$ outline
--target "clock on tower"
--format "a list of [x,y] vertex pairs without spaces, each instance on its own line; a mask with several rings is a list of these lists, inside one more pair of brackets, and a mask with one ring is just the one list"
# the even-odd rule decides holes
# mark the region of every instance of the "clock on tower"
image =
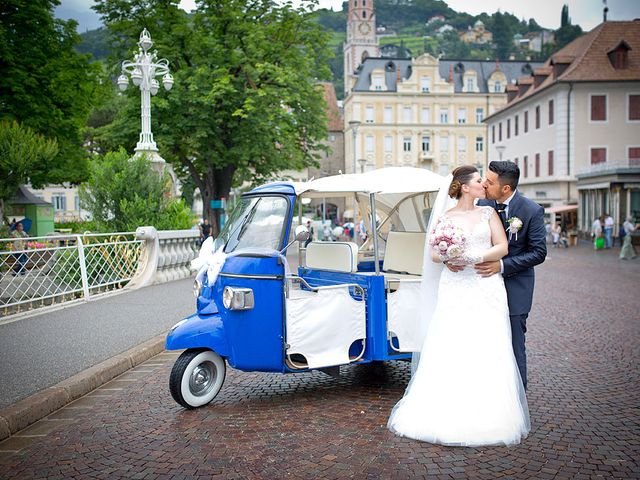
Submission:
[[366,35],[370,32],[371,28],[369,24],[366,22],[360,22],[358,26],[358,30],[362,35]]

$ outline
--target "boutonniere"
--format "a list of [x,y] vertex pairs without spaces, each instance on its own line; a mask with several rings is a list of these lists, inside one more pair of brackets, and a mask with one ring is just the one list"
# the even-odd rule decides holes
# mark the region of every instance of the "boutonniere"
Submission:
[[517,242],[517,235],[518,231],[522,228],[523,224],[522,220],[515,216],[508,219],[507,222],[509,225],[508,229],[509,235],[509,241],[511,241],[512,236],[515,235],[515,239]]

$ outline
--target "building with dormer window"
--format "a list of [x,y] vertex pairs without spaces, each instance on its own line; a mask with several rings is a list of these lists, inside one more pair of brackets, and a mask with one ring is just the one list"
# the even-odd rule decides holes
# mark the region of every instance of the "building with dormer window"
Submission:
[[503,158],[518,163],[521,171],[520,189],[525,195],[548,208],[549,213],[577,210],[578,230],[588,233],[593,219],[605,213],[610,213],[616,222],[615,232],[628,215],[634,216],[636,222],[640,221],[640,20],[630,21],[607,21],[578,38],[550,57],[543,65],[507,87],[508,105],[486,119],[490,136],[489,160],[499,159],[501,149]]

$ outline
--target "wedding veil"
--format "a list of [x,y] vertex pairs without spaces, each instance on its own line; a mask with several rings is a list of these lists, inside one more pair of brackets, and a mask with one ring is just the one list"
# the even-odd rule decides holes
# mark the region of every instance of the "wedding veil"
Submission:
[[[451,184],[453,176],[449,173],[444,179],[438,193],[432,209],[426,233],[421,284],[420,291],[421,304],[420,313],[421,317],[420,322],[420,330],[418,334],[420,338],[420,342],[421,346],[426,336],[430,320],[433,314],[437,302],[439,281],[444,265],[440,263],[433,262],[431,256],[431,248],[429,244],[429,239],[431,232],[434,228],[442,214],[457,204],[457,200],[453,199],[449,196],[449,188]],[[420,356],[420,352],[413,352],[411,371],[413,375],[417,367]]]

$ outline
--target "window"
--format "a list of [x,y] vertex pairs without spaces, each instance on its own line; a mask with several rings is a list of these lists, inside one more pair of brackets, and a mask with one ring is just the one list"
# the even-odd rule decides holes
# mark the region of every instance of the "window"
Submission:
[[476,123],[482,123],[484,118],[484,111],[482,107],[478,107],[477,109],[476,107]]
[[554,174],[554,154],[553,150],[549,150],[551,151],[548,151],[548,175],[551,176]]
[[403,109],[403,122],[407,123],[411,123],[412,119],[412,108],[409,106],[405,106]]
[[403,137],[403,151],[406,152],[410,152],[412,146],[411,137]]
[[63,193],[56,193],[52,194],[52,203],[55,211],[62,211],[66,210],[66,195]]
[[458,124],[466,124],[466,108],[459,108],[458,111]]
[[448,109],[440,109],[440,123],[445,124],[449,123],[448,122]]
[[591,102],[590,115],[590,120],[594,122],[607,121],[606,109],[607,111],[607,99],[606,95],[591,95],[590,98]]
[[377,75],[372,75],[372,86],[373,90],[377,90],[380,91],[384,89],[384,76],[380,74],[375,74]]
[[540,106],[536,106],[535,109],[535,128],[538,129],[540,128]]
[[484,140],[482,136],[477,136],[475,142],[475,146],[476,152],[482,152],[484,149]]
[[540,155],[541,154],[537,153],[535,155],[535,176],[538,177],[540,176]]
[[466,146],[466,137],[464,136],[459,136],[458,139],[458,151],[461,152],[466,152],[467,147]]
[[431,123],[430,108],[428,107],[422,107],[421,110],[421,123],[426,124]]
[[519,163],[518,157],[515,157],[514,159],[514,163],[515,163],[517,167]]
[[365,138],[365,152],[369,153],[373,153],[374,151],[374,137],[371,135],[367,135]]
[[629,166],[637,167],[640,166],[640,147],[636,146],[634,147],[629,147],[628,150]]
[[519,117],[517,114],[514,118],[514,136],[518,136],[519,132]]
[[393,149],[393,140],[392,136],[385,136],[384,139],[384,152],[387,153],[392,153]]
[[525,155],[523,158],[523,162],[524,176],[525,178],[528,177],[528,156]]
[[77,194],[74,198],[74,210],[76,211],[80,211],[80,199],[78,195]]
[[628,121],[640,121],[640,94],[628,94]]
[[421,77],[421,91],[425,93],[431,92],[430,91],[430,83],[431,85],[430,78],[428,77]]
[[495,125],[493,125],[492,128],[492,144],[495,144]]
[[422,139],[422,150],[423,152],[427,152],[430,151],[430,137],[428,136],[423,136]]
[[473,92],[475,89],[475,82],[473,77],[468,77],[466,80],[466,91],[469,92]]
[[384,123],[388,123],[386,124],[392,123],[393,119],[392,121],[393,114],[392,107],[387,106],[387,107],[384,108]]
[[498,126],[498,141],[501,142],[502,140],[502,123],[500,122]]
[[525,111],[524,114],[524,133],[527,133],[528,131],[528,111]]
[[507,139],[511,138],[510,137],[511,127],[511,120],[509,119],[507,119],[506,134]]
[[502,85],[500,81],[496,81],[494,85],[494,93],[501,93],[502,91]]
[[373,123],[374,121],[374,107],[372,106],[366,106],[365,111],[365,122],[368,123]]
[[447,137],[440,137],[440,151],[443,152],[448,152],[449,150],[449,138]]
[[549,111],[548,113],[549,125],[553,125],[554,121],[554,101],[552,98],[550,101],[549,99],[548,106]]
[[591,164],[597,164],[606,162],[607,152],[607,148],[605,147],[591,147],[590,152],[591,150]]

